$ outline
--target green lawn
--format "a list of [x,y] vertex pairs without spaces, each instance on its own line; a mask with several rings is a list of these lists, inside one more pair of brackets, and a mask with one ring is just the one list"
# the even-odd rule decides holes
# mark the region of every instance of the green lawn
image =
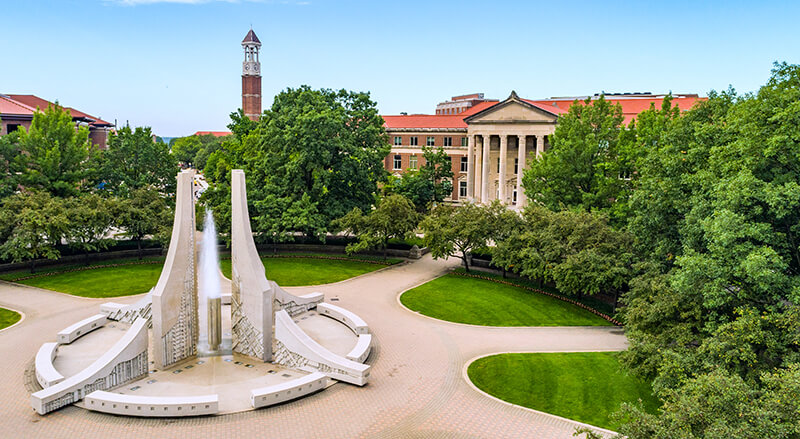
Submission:
[[544,353],[500,354],[481,358],[470,364],[468,370],[469,379],[480,389],[505,401],[607,429],[615,430],[620,426],[608,418],[612,413],[618,410],[622,402],[634,403],[641,399],[647,412],[655,413],[659,405],[649,384],[628,374],[619,362],[619,352],[590,352],[586,353]]
[[[385,267],[385,265],[375,264],[354,260],[319,259],[294,257],[262,257],[265,268],[267,278],[276,282],[281,286],[296,286],[317,285],[341,281],[356,276],[377,270]],[[231,278],[231,259],[221,261],[222,272],[226,277]],[[391,259],[387,262],[394,263],[399,262],[399,259]]]
[[0,330],[10,326],[14,324],[20,320],[21,316],[20,314],[14,311],[3,308],[0,308]]
[[[98,298],[124,296],[145,293],[156,284],[162,269],[162,264],[132,264],[98,268],[38,276],[18,281],[23,284],[79,296]],[[381,264],[374,264],[356,260],[339,260],[290,257],[263,258],[268,278],[283,286],[315,285],[339,281],[386,267]],[[231,260],[221,260],[221,267],[225,275],[230,277]],[[19,272],[12,274],[7,274],[7,278],[12,279],[29,275],[29,273]],[[400,259],[389,259],[387,263],[398,263]],[[50,267],[49,272],[57,271],[57,267]],[[75,267],[69,266],[62,269]]]
[[84,297],[101,298],[123,296],[144,293],[154,286],[158,280],[162,268],[162,264],[132,264],[113,267],[90,269],[37,277],[19,281],[23,284]]
[[400,296],[401,302],[410,309],[431,317],[458,323],[492,326],[603,326],[611,323],[584,309],[563,301],[517,287],[497,283],[485,280],[453,275],[445,275],[406,292]]

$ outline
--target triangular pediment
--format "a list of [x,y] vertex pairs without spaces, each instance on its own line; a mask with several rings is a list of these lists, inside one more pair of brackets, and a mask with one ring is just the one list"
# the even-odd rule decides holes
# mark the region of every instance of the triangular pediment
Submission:
[[556,115],[539,108],[534,105],[520,99],[513,93],[512,96],[504,101],[468,117],[464,119],[468,124],[479,123],[555,123],[557,119]]

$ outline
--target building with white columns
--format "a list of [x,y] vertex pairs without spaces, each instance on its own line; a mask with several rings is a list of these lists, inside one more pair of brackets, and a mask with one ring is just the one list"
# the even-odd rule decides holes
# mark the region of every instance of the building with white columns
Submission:
[[[504,101],[471,99],[477,95],[465,95],[471,101],[449,105],[458,109],[456,114],[439,111],[434,115],[419,114],[391,116],[383,116],[392,150],[385,160],[385,169],[396,175],[423,165],[422,146],[443,147],[450,158],[454,177],[451,201],[471,200],[475,202],[488,203],[496,199],[511,207],[520,208],[526,204],[522,183],[522,172],[531,161],[536,159],[550,147],[549,137],[554,133],[559,119],[576,100],[586,100],[586,96],[532,100],[520,98],[514,91]],[[605,94],[607,101],[621,104],[626,124],[653,104],[659,109],[666,95],[653,95],[649,93]],[[685,111],[701,99],[695,94],[673,95],[673,104]]]

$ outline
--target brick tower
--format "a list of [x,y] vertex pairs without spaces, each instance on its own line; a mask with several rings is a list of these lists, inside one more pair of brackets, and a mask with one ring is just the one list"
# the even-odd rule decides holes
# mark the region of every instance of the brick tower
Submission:
[[261,97],[261,76],[260,69],[259,52],[261,44],[260,41],[252,29],[251,29],[241,43],[243,47],[245,55],[242,68],[242,108],[246,116],[252,120],[257,121],[259,118],[262,110]]

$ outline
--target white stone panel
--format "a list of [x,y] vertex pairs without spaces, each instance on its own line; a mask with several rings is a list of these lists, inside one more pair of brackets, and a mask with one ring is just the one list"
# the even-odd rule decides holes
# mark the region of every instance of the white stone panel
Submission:
[[286,382],[274,385],[251,390],[251,405],[255,408],[261,408],[281,403],[302,397],[324,389],[327,384],[327,376],[320,372],[315,372],[308,375]]
[[356,345],[346,356],[347,359],[360,363],[363,363],[368,357],[371,351],[372,341],[372,335],[368,334],[362,334],[358,336],[358,340]]
[[364,320],[354,313],[338,306],[327,303],[320,303],[316,309],[319,314],[335,319],[343,323],[357,334],[369,334],[369,328]]
[[87,409],[95,411],[119,415],[150,417],[180,417],[210,415],[219,413],[219,404],[218,395],[185,396],[162,397],[129,395],[103,391],[94,391],[85,398],[84,405]]
[[47,388],[56,384],[64,380],[64,376],[55,369],[53,362],[57,354],[58,343],[51,342],[49,343],[44,343],[37,352],[35,359],[35,369],[37,381],[43,388]]
[[233,351],[266,361],[272,361],[273,310],[273,302],[275,298],[275,292],[265,275],[265,270],[254,243],[247,204],[245,176],[243,170],[232,170],[231,181],[232,190],[231,199],[232,276],[231,283],[232,343]]
[[74,324],[58,332],[57,337],[58,344],[69,344],[78,338],[92,331],[103,327],[108,321],[105,314],[97,314]]
[[154,360],[157,368],[163,368],[196,354],[198,329],[196,263],[195,232],[195,214],[193,188],[194,170],[185,170],[178,174],[177,181],[175,215],[170,243],[166,259],[156,287],[152,291],[152,305],[153,345]]

